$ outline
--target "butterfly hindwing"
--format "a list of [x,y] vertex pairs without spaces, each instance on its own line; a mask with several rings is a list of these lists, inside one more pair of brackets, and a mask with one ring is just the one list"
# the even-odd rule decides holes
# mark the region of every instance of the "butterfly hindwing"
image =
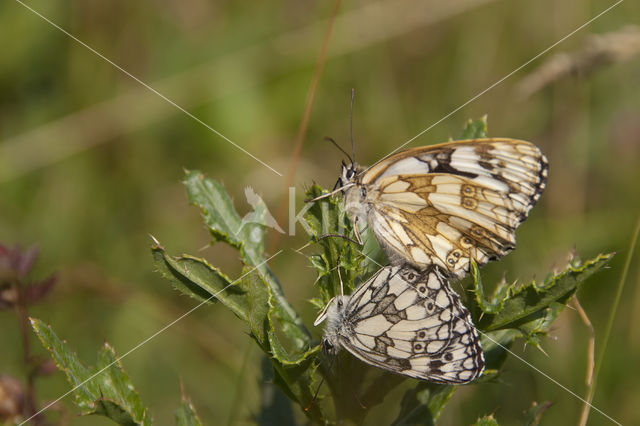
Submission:
[[366,363],[397,373],[416,378],[443,383],[467,383],[480,375],[484,367],[484,360],[477,333],[468,312],[437,267],[433,266],[420,273],[409,266],[387,266],[362,285],[338,307],[330,315],[325,331],[325,341],[335,342]]

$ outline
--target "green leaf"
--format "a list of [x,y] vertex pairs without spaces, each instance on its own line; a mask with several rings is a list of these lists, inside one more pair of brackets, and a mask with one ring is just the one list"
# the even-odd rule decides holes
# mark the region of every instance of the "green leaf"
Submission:
[[248,290],[248,320],[252,335],[258,344],[262,347],[265,352],[269,353],[270,349],[267,335],[268,336],[270,326],[269,317],[269,305],[270,295],[267,287],[257,274],[248,274],[243,279],[244,285]]
[[[350,294],[354,287],[357,277],[361,275],[366,266],[365,257],[361,253],[369,253],[367,244],[373,239],[376,248],[375,238],[365,238],[365,247],[361,247],[355,243],[339,236],[345,236],[353,239],[354,234],[351,224],[342,208],[342,200],[338,197],[328,197],[312,203],[305,216],[310,232],[311,241],[316,243],[323,252],[319,254],[312,254],[310,258],[311,262],[318,274],[317,282],[325,306],[332,297],[341,293],[340,282],[336,267],[339,256],[345,294]],[[319,186],[314,185],[307,191],[306,198],[315,198],[325,193]],[[372,271],[380,268],[376,266]]]
[[189,201],[200,208],[206,223],[215,241],[223,241],[240,250],[243,258],[250,259],[254,266],[261,262],[264,249],[263,243],[264,237],[264,218],[265,210],[262,203],[257,204],[258,209],[249,222],[244,223],[236,211],[231,200],[223,186],[214,179],[206,178],[200,171],[187,171],[184,183],[187,189]]
[[165,278],[169,279],[174,288],[202,302],[207,301],[211,302],[218,300],[243,320],[248,321],[249,313],[249,303],[246,288],[243,288],[240,281],[233,281],[216,268],[209,264],[206,260],[187,255],[175,257],[168,255],[163,247],[159,243],[151,246],[156,268]]
[[202,423],[198,416],[194,407],[190,401],[183,395],[182,401],[178,409],[175,411],[176,423],[177,426],[202,426]]
[[414,388],[406,392],[401,402],[400,413],[392,425],[435,425],[444,407],[449,400],[455,389],[455,386],[438,384],[425,382],[419,382]]
[[582,264],[570,264],[561,272],[552,274],[539,285],[534,281],[526,285],[520,286],[512,285],[507,288],[500,286],[497,294],[490,300],[484,299],[484,291],[476,264],[472,263],[471,268],[476,296],[476,301],[485,314],[477,324],[481,330],[488,331],[510,328],[521,329],[527,336],[533,331],[545,329],[557,315],[562,307],[553,303],[564,304],[587,278],[604,267],[612,258],[614,254],[602,254]]
[[460,136],[459,140],[470,139],[487,138],[487,117],[486,115],[479,119],[474,120],[470,119],[468,120],[463,131]]
[[264,251],[264,244],[266,207],[256,194],[246,194],[254,206],[254,211],[243,219],[238,215],[227,193],[222,185],[213,179],[207,178],[199,171],[188,171],[184,181],[187,191],[189,201],[200,208],[204,219],[214,241],[222,241],[240,250],[241,257],[245,265],[256,268],[263,280],[269,286],[271,294],[277,307],[275,311],[287,337],[297,345],[297,350],[301,351],[308,347],[310,340],[310,335],[299,316],[284,296],[279,282],[267,266],[263,257]]
[[[319,349],[319,346],[311,347],[298,338],[299,334],[291,330],[290,325],[279,320],[287,314],[280,311],[281,306],[275,302],[271,289],[255,268],[245,267],[240,278],[233,281],[202,259],[186,255],[175,257],[168,255],[160,244],[155,244],[152,249],[157,269],[179,290],[201,301],[216,299],[228,308],[247,324],[255,341],[266,354],[271,358],[280,380],[276,382],[287,394],[304,406],[310,402],[312,397],[311,385],[312,377],[307,370],[311,359]],[[311,414],[318,414],[318,410],[314,410]]]
[[494,415],[487,415],[489,416],[484,416],[480,418],[475,422],[473,426],[499,426],[498,422],[496,420],[493,416]]
[[75,402],[82,415],[97,414],[105,416],[122,425],[151,425],[151,419],[146,408],[142,403],[128,376],[117,359],[115,352],[112,347],[105,343],[104,347],[98,352],[98,361],[95,368],[89,368],[83,365],[77,356],[53,331],[50,326],[37,319],[31,318],[31,324],[44,347],[49,351],[59,370],[65,373],[69,382],[74,388]]

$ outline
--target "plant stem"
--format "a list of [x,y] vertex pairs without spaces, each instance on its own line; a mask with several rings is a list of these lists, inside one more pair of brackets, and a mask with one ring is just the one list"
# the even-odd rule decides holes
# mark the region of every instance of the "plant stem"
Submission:
[[579,425],[586,425],[591,405],[597,386],[597,381],[600,369],[601,368],[616,314],[619,304],[629,268],[640,230],[640,216],[639,216],[634,230],[620,280],[618,284],[612,308],[609,316],[600,350],[597,357],[594,370],[592,386],[589,390],[587,398],[588,408],[584,410],[579,421]]
[[588,400],[590,394],[593,386],[594,361],[595,357],[595,331],[593,326],[586,313],[580,304],[576,296],[574,296],[572,300],[574,306],[583,322],[587,328],[589,333],[587,356],[587,369],[585,381],[587,388],[586,399],[581,413],[581,417],[579,422],[579,426],[585,426],[587,420],[590,407]]

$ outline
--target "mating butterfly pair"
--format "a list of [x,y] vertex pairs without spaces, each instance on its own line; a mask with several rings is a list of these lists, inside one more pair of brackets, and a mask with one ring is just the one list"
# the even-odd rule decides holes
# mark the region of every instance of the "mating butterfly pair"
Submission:
[[548,166],[545,156],[531,143],[514,139],[493,138],[458,141],[406,150],[387,157],[366,170],[354,163],[343,166],[338,188],[343,194],[345,209],[353,223],[358,242],[364,225],[369,227],[389,257],[391,265],[384,267],[349,296],[338,296],[331,300],[315,321],[314,326],[327,319],[323,340],[324,349],[334,355],[343,347],[366,363],[400,374],[436,382],[457,384],[472,381],[483,372],[484,359],[477,331],[468,312],[449,285],[449,279],[463,277],[469,270],[471,260],[481,265],[505,255],[515,247],[515,229],[525,219],[545,188]]

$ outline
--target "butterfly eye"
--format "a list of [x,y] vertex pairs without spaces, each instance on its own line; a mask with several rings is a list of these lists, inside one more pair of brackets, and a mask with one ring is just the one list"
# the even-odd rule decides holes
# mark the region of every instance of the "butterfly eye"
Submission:
[[340,299],[338,299],[337,302],[338,307],[342,307],[343,305],[343,301]]
[[363,198],[366,197],[367,194],[366,189],[364,186],[362,187],[361,188],[361,195]]

